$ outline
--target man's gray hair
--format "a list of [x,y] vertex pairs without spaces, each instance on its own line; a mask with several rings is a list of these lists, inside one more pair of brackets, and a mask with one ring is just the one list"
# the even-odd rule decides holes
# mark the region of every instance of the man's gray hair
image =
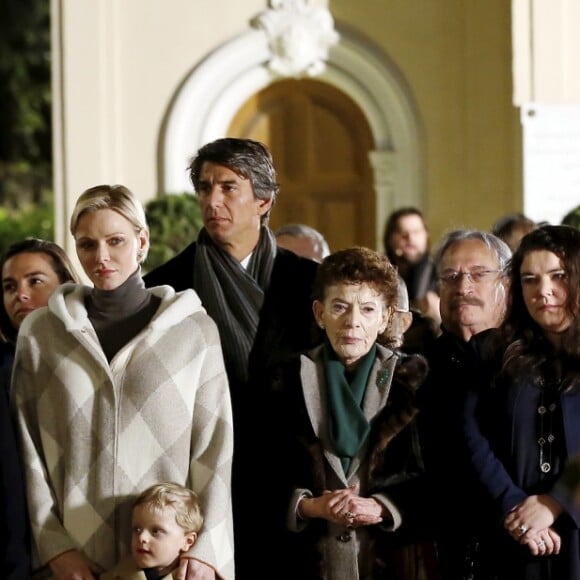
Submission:
[[323,235],[317,230],[305,224],[297,223],[283,225],[274,232],[276,237],[283,235],[295,237],[307,237],[313,240],[315,244],[315,249],[321,260],[330,254],[329,246]]
[[505,273],[508,262],[512,257],[512,252],[508,245],[498,237],[491,233],[484,231],[472,229],[458,229],[449,232],[443,236],[434,255],[435,264],[438,274],[440,269],[441,261],[443,256],[449,248],[457,243],[468,240],[476,240],[481,242],[485,245],[495,254],[498,264],[498,269]]

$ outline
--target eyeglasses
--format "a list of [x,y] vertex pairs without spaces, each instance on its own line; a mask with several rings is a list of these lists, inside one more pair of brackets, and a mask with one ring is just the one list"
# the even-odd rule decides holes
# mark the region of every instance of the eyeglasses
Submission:
[[454,285],[460,282],[464,276],[466,277],[469,282],[476,285],[484,282],[489,279],[494,274],[500,273],[502,270],[486,270],[460,271],[453,270],[445,272],[439,276],[439,279],[442,284],[449,285]]

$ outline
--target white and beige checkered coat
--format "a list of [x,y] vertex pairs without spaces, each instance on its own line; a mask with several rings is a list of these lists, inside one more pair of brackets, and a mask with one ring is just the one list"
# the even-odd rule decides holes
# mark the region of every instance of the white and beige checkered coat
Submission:
[[22,438],[30,516],[40,566],[67,550],[76,548],[105,569],[110,569],[129,549],[131,504],[137,494],[158,481],[176,481],[198,492],[206,523],[189,555],[209,563],[225,578],[234,578],[231,497],[231,467],[233,448],[233,432],[230,397],[217,327],[206,313],[193,289],[177,293],[165,285],[149,290],[161,298],[161,305],[150,323],[108,363],[83,305],[90,288],[69,284],[60,287],[51,298],[48,307],[32,312],[25,320],[19,332],[13,379],[13,399]]

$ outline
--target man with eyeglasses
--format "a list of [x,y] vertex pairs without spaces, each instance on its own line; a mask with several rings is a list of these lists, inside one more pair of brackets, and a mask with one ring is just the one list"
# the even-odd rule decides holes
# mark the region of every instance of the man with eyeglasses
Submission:
[[[439,282],[441,334],[425,351],[430,366],[429,379],[419,393],[421,409],[419,422],[426,469],[432,482],[434,510],[432,514],[433,529],[437,542],[441,576],[445,580],[463,580],[474,577],[477,568],[485,564],[478,561],[477,538],[482,529],[487,505],[470,474],[467,462],[462,459],[463,447],[460,425],[463,395],[466,388],[474,382],[475,352],[473,337],[482,331],[499,326],[505,314],[507,289],[507,277],[503,274],[512,253],[507,244],[492,234],[477,230],[454,230],[443,237],[435,254],[435,264]],[[462,502],[465,497],[473,498],[466,503]]]

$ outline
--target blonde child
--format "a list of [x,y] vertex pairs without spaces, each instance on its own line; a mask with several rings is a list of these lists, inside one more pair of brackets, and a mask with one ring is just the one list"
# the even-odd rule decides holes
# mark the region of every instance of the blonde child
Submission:
[[123,560],[111,571],[100,576],[100,580],[173,580],[172,572],[177,568],[181,554],[188,551],[195,542],[203,523],[203,518],[196,494],[184,486],[170,482],[163,482],[150,487],[140,494],[133,505],[132,524],[131,555]]

